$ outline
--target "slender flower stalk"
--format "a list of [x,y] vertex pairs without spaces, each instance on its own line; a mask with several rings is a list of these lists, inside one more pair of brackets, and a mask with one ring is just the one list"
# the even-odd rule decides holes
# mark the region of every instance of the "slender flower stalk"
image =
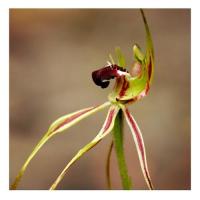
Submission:
[[[50,187],[50,190],[54,190],[62,180],[70,167],[88,151],[94,147],[105,137],[113,131],[113,139],[117,156],[122,184],[124,189],[131,189],[131,181],[129,177],[124,155],[123,142],[123,116],[124,116],[132,134],[136,147],[143,175],[149,189],[153,189],[153,186],[147,164],[146,152],[143,139],[142,134],[134,118],[128,110],[127,105],[136,102],[146,96],[149,91],[152,80],[154,69],[154,55],[153,44],[147,21],[142,9],[141,13],[145,28],[146,36],[146,51],[144,55],[138,45],[133,45],[133,56],[135,61],[128,71],[125,58],[120,48],[116,48],[116,52],[117,62],[115,62],[111,54],[109,56],[110,59],[107,65],[102,68],[92,72],[92,78],[95,84],[103,88],[108,87],[111,79],[115,79],[115,84],[113,89],[108,96],[108,102],[98,106],[86,108],[64,116],[59,118],[53,123],[51,125],[46,133],[33,150],[25,162],[11,186],[11,189],[16,189],[30,162],[38,152],[43,145],[52,137],[66,130],[79,122],[89,116],[109,106],[108,114],[101,129],[94,139],[78,151],[76,155],[70,160]],[[113,143],[112,143],[108,155],[106,173],[107,171],[108,184],[111,188],[110,171],[110,159]]]
[[113,135],[115,147],[118,163],[123,189],[128,190],[130,190],[132,186],[131,184],[131,180],[128,174],[127,166],[126,165],[124,153],[123,132],[123,114],[121,108],[115,120],[115,125],[113,129]]

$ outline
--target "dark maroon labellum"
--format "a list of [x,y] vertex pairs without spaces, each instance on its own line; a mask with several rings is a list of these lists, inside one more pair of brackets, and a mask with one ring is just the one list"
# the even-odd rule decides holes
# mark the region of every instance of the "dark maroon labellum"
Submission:
[[101,88],[104,88],[108,87],[110,81],[109,80],[120,76],[118,72],[118,70],[121,71],[125,71],[127,70],[123,69],[117,65],[115,63],[114,65],[110,65],[100,69],[93,72],[92,73],[92,78],[95,84],[99,86],[101,86]]

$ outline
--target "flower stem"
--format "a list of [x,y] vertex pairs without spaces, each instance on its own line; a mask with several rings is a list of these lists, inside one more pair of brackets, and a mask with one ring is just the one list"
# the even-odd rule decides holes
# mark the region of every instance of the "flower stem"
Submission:
[[122,185],[124,190],[128,190],[132,189],[132,186],[130,177],[129,177],[127,168],[125,159],[123,143],[123,115],[122,110],[120,110],[115,120],[115,126],[114,124],[113,134],[115,149],[117,157],[118,163],[121,179]]

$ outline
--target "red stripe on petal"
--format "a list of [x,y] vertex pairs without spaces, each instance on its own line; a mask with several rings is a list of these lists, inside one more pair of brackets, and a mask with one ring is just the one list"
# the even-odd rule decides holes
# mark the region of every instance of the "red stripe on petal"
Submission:
[[127,109],[125,110],[127,111],[125,111],[130,122],[133,128],[136,135],[139,146],[142,156],[143,160],[144,158],[144,153],[142,139],[141,141],[140,135],[138,131],[137,127],[132,118],[132,117]]
[[148,82],[145,89],[145,94],[146,96],[150,88],[149,83],[150,82]]
[[129,112],[127,108],[126,107],[125,112],[127,117],[132,127],[135,134],[136,138],[137,141],[136,141],[139,147],[139,149],[140,152],[137,153],[140,153],[142,158],[142,162],[141,164],[144,171],[144,175],[148,184],[149,188],[152,189],[153,189],[153,187],[150,177],[148,170],[146,159],[145,147],[144,146],[142,136],[139,129],[138,128],[135,121],[134,120],[132,116]]
[[93,109],[97,107],[92,107],[94,108],[89,108],[83,111],[81,111],[71,116],[62,122],[59,126],[55,127],[56,128],[52,131],[56,131],[57,130],[68,123],[72,122],[74,120],[84,114],[87,113],[87,112],[92,110]]
[[115,109],[111,110],[108,117],[105,125],[104,128],[103,132],[105,132],[110,126],[111,122],[112,122],[115,111]]
[[148,75],[149,81],[151,79],[152,71],[152,64],[151,57],[150,55],[150,59],[148,67]]

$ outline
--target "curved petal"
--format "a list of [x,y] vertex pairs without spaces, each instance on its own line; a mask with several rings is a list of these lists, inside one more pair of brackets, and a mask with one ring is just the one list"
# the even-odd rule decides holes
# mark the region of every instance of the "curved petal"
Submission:
[[109,110],[105,121],[102,128],[98,134],[91,142],[86,145],[81,149],[77,152],[77,153],[66,166],[57,178],[50,188],[50,190],[52,190],[56,189],[56,188],[59,183],[64,177],[66,173],[70,166],[76,162],[82,155],[92,148],[97,144],[107,135],[111,132],[114,126],[115,119],[117,114],[119,110],[119,107],[114,105],[112,106],[111,106]]
[[20,170],[16,178],[11,187],[11,189],[16,189],[26,169],[30,162],[43,145],[48,141],[51,137],[60,132],[62,132],[67,129],[74,125],[83,119],[93,114],[110,105],[110,102],[107,102],[99,106],[86,108],[70,114],[64,116],[58,119],[53,123],[52,124],[46,133],[35,147],[29,156]]
[[125,116],[127,122],[130,128],[137,150],[139,158],[142,171],[146,182],[150,190],[151,189],[152,191],[153,187],[152,182],[150,177],[147,164],[145,148],[143,140],[142,134],[136,122],[133,117],[130,113],[126,107],[123,107],[123,112]]
[[154,51],[152,39],[148,24],[143,10],[141,8],[140,12],[141,11],[142,16],[145,27],[146,35],[146,49],[145,62],[148,72],[148,76],[150,84],[151,84],[153,78],[154,68]]
[[140,47],[138,46],[140,45],[135,44],[133,47],[133,53],[134,57],[138,62],[142,63],[145,57]]
[[[133,53],[136,60],[136,67],[134,64],[131,68],[130,72],[132,76],[131,78],[127,78],[128,83],[129,81],[129,87],[127,87],[124,91],[123,96],[119,96],[118,99],[122,100],[120,101],[129,100],[130,102],[131,98],[133,101],[138,100],[146,96],[149,90],[150,86],[152,82],[154,70],[154,51],[152,39],[148,24],[146,18],[142,9],[141,8],[141,13],[145,28],[146,36],[146,52],[147,53],[143,54],[139,46],[134,44],[133,49]],[[136,68],[138,65],[140,70],[138,74],[134,72]]]
[[51,125],[48,131],[50,136],[52,133],[53,135],[59,132],[61,132],[76,124],[78,122],[94,113],[101,110],[102,109],[110,105],[110,102],[106,102],[103,104],[95,107],[91,107],[80,110],[70,114],[64,115],[66,116],[61,117],[58,119],[53,123]]

